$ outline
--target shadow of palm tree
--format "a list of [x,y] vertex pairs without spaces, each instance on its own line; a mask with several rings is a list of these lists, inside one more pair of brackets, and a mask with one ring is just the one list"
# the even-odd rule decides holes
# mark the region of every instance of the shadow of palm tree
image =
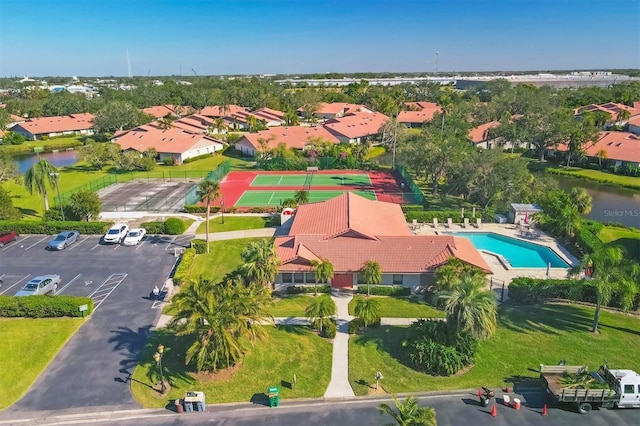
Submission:
[[583,309],[576,306],[560,304],[548,304],[539,306],[504,306],[499,309],[498,326],[520,333],[528,333],[539,332],[547,334],[558,335],[562,332],[572,331],[577,332],[589,330],[592,322],[592,315]]

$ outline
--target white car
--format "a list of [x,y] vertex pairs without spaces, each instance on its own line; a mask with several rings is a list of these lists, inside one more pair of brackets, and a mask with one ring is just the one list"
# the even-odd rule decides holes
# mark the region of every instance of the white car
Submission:
[[142,228],[134,228],[130,229],[127,235],[124,239],[122,243],[126,246],[131,246],[138,245],[146,235],[146,230]]
[[54,295],[61,280],[59,275],[46,275],[40,276],[34,278],[25,284],[19,292],[14,295],[18,297],[24,296],[41,295],[48,294],[50,291],[53,296]]
[[111,227],[103,237],[104,243],[109,244],[118,244],[122,242],[127,235],[129,231],[128,225],[124,223],[116,223]]

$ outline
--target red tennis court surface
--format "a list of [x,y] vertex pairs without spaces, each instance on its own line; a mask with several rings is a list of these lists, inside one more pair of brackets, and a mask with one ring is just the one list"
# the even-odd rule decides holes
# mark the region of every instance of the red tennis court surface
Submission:
[[[411,202],[412,198],[410,193],[404,193],[392,173],[383,171],[341,170],[322,170],[314,172],[313,176],[330,175],[347,177],[346,179],[336,179],[336,185],[314,185],[312,176],[310,189],[302,185],[291,186],[281,185],[266,186],[268,185],[251,186],[258,175],[288,176],[290,179],[277,179],[277,181],[290,182],[295,174],[300,176],[300,182],[304,182],[308,175],[306,171],[232,171],[220,182],[221,192],[224,197],[224,203],[226,207],[234,206],[242,196],[245,191],[266,191],[270,192],[279,191],[296,191],[304,189],[312,191],[359,191],[368,190],[374,192],[378,200],[400,204]],[[371,183],[365,186],[361,183],[363,179],[349,179],[347,175],[359,175],[363,178],[367,176]],[[358,181],[358,185],[348,185],[352,181]],[[219,206],[222,200],[217,200],[214,204]],[[325,183],[326,179],[316,179]]]

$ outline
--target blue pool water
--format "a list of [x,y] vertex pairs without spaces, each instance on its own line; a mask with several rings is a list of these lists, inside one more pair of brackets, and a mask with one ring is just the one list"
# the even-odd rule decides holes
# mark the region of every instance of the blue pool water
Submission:
[[469,239],[478,250],[483,250],[502,255],[514,268],[546,268],[549,263],[553,267],[557,267],[566,268],[570,266],[552,250],[550,248],[493,233],[471,233],[457,232],[450,235]]

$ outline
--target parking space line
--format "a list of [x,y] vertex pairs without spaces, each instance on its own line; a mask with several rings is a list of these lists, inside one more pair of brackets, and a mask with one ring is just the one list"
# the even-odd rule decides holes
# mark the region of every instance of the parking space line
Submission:
[[49,238],[50,238],[50,236],[46,236],[37,242],[26,248],[25,251],[26,251],[35,246],[41,242]]
[[71,280],[60,289],[58,290],[56,294],[60,294],[68,287],[76,281],[81,275],[82,274],[79,274]]
[[146,241],[147,241],[146,237],[144,237],[144,239],[140,241],[140,242],[137,246],[135,250],[137,251],[145,242]]
[[88,295],[88,297],[92,298],[94,302],[94,312],[108,297],[124,280],[129,274],[112,274],[99,286],[93,292]]
[[71,250],[72,250],[81,244],[86,241],[90,238],[90,236],[86,236],[83,240],[76,242],[77,243],[73,245],[68,249]]
[[89,250],[93,250],[100,246],[99,241],[94,247]]
[[174,236],[172,240],[168,243],[166,249],[165,247],[165,251],[169,250],[173,244],[174,242],[177,238],[177,236]]
[[31,276],[31,274],[28,274],[12,285],[6,288],[0,292],[0,294],[3,294],[8,290],[12,288],[19,283],[24,280]]
[[22,246],[24,242],[25,241],[31,237],[29,236],[27,236],[25,237],[15,241],[11,244],[7,244],[0,250],[4,251],[13,247],[14,247],[19,241]]

